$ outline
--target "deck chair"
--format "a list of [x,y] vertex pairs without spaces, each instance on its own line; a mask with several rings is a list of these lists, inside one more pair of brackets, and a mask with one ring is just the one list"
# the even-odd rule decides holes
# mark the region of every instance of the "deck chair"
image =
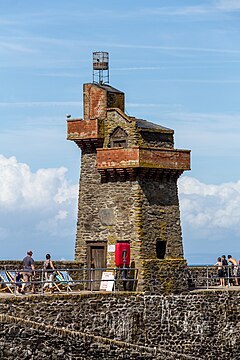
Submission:
[[1,284],[0,291],[4,291],[7,290],[11,293],[13,294],[14,292],[14,284],[13,284],[8,276],[6,271],[4,270],[0,270],[0,280]]
[[55,277],[58,282],[57,284],[64,288],[65,289],[69,290],[67,291],[72,291],[72,287],[76,284],[68,272],[69,271],[63,270],[56,272],[56,277]]
[[[54,274],[52,282],[52,288],[50,289],[51,288],[46,288],[47,291],[48,289],[51,293],[51,290],[55,291],[56,290],[60,292],[61,292],[61,290],[59,286],[59,280],[57,278],[57,273],[54,269],[54,273],[52,274]],[[43,272],[45,273],[45,271]],[[45,276],[45,274],[43,275]]]

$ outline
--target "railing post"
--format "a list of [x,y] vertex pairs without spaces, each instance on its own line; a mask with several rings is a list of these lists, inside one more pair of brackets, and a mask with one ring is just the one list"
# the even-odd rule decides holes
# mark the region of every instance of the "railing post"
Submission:
[[44,281],[43,276],[44,278],[44,273],[42,268],[41,271],[41,291],[43,295],[44,291],[44,282],[43,284]]
[[116,279],[116,270],[114,267],[114,289],[113,289],[115,294],[116,291],[116,283],[115,285]]
[[90,268],[90,290],[92,293],[92,268]]
[[209,279],[208,281],[209,276],[209,272],[208,265],[207,266],[207,290],[209,287]]
[[228,265],[228,287],[230,287],[230,270]]
[[16,271],[14,271],[14,294],[16,295],[17,286],[16,281]]

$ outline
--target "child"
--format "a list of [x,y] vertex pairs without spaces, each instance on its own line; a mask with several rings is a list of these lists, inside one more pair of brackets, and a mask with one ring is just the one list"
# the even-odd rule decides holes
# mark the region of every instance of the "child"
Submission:
[[22,287],[21,281],[23,277],[21,272],[20,271],[16,271],[15,275],[15,279],[13,280],[15,280],[16,290],[16,294],[22,293],[21,292],[21,285]]

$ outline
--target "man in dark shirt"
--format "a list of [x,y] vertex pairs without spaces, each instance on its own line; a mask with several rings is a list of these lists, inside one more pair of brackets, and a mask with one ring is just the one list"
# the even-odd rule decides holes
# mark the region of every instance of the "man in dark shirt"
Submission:
[[24,293],[25,285],[26,287],[27,283],[31,283],[31,290],[33,294],[35,292],[34,283],[32,283],[33,278],[35,275],[35,270],[34,261],[32,257],[32,250],[28,250],[27,255],[23,260],[23,283],[22,287],[21,292]]

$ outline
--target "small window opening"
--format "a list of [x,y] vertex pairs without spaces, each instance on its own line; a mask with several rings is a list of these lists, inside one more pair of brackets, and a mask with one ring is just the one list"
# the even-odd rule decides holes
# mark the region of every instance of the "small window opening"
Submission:
[[165,258],[166,250],[166,241],[157,240],[156,245],[156,254],[158,259],[163,259]]
[[125,140],[113,140],[112,143],[112,147],[119,147],[126,148],[127,146],[127,141]]
[[122,129],[123,128],[117,127],[114,131],[110,137],[110,147],[113,148],[113,147],[116,148],[116,147],[127,148],[128,144],[128,137],[127,133]]

